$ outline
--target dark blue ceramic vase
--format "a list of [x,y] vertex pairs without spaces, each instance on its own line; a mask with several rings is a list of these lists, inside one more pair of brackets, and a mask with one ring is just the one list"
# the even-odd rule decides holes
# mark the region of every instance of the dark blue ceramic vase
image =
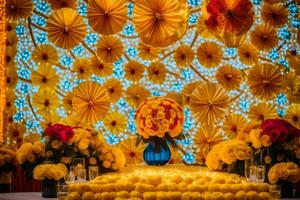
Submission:
[[164,165],[168,163],[171,158],[171,152],[169,147],[167,143],[164,139],[159,138],[155,138],[154,140],[148,143],[145,149],[143,154],[144,160],[148,165]]

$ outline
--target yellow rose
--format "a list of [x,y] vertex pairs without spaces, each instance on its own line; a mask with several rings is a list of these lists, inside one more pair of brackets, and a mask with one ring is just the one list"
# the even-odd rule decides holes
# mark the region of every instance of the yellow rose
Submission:
[[61,145],[61,142],[58,140],[53,140],[51,143],[51,147],[54,149],[59,149]]
[[249,139],[252,144],[254,148],[258,149],[262,147],[262,144],[260,139],[261,131],[260,129],[252,129],[249,134]]
[[286,180],[289,176],[290,175],[289,170],[285,167],[281,168],[278,169],[278,174],[280,178]]
[[32,148],[33,152],[37,154],[41,153],[42,149],[42,147],[37,145],[34,145]]
[[288,177],[288,181],[293,183],[297,183],[300,179],[300,170],[298,167],[297,169],[291,170],[290,176]]
[[268,147],[271,146],[272,143],[269,136],[267,135],[262,135],[261,140],[262,144],[264,147]]

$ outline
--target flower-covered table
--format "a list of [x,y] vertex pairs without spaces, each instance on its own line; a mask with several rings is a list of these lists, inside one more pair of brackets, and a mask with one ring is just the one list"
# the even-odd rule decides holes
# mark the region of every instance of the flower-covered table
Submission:
[[130,166],[126,168],[120,173],[108,173],[98,177],[93,181],[86,183],[71,184],[69,189],[68,200],[79,199],[110,199],[170,199],[174,200],[179,199],[198,199],[214,197],[214,199],[271,199],[271,196],[268,192],[269,185],[265,183],[250,183],[237,175],[220,172],[214,172],[210,171],[206,168],[198,166],[172,165],[168,165],[163,167],[157,166]]

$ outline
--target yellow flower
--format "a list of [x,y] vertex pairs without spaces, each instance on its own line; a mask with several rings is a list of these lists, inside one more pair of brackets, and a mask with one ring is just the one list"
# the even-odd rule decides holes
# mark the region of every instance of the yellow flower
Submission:
[[55,113],[51,114],[53,115],[48,115],[44,116],[44,118],[40,123],[43,129],[45,130],[47,127],[59,122],[60,122],[61,118]]
[[114,134],[118,134],[122,132],[126,129],[127,125],[127,118],[122,114],[117,112],[113,112],[106,115],[106,116],[103,120],[104,125],[110,132]]
[[141,164],[143,161],[143,157],[144,145],[140,144],[137,147],[136,144],[136,139],[135,137],[131,137],[123,141],[119,144],[120,149],[122,150],[125,155],[126,159],[126,162],[129,164]]
[[79,79],[88,79],[90,76],[92,72],[91,71],[91,63],[89,59],[76,59],[73,65],[73,69],[75,73],[76,72]]
[[299,129],[300,129],[300,104],[293,104],[291,105],[290,105],[286,112],[285,119],[289,122],[294,126]]
[[219,129],[212,125],[204,125],[206,126],[202,126],[197,132],[194,138],[194,142],[201,151],[206,153],[207,154],[212,147],[222,141],[223,141],[223,138]]
[[187,45],[180,45],[174,52],[174,59],[176,63],[177,67],[179,67],[181,69],[187,66],[192,63],[195,55],[191,47]]
[[118,101],[123,95],[124,92],[123,89],[121,81],[120,81],[116,79],[112,78],[113,79],[109,79],[104,83],[104,87],[106,88],[112,102],[114,103]]
[[266,100],[272,99],[281,91],[283,79],[280,71],[277,67],[271,64],[262,64],[260,65],[254,66],[249,72],[248,78],[247,82],[250,88],[251,93],[261,99]]
[[257,105],[252,105],[249,110],[249,114],[248,115],[250,119],[251,119],[253,123],[261,123],[265,120],[274,118],[278,117],[275,106],[271,104],[263,103],[261,103]]
[[114,36],[102,36],[97,45],[97,54],[101,61],[105,63],[112,63],[120,59],[123,53],[124,48],[123,45],[123,44],[120,39]]
[[33,85],[39,86],[40,89],[50,89],[55,90],[59,81],[60,80],[58,75],[57,75],[55,70],[50,66],[52,65],[44,64],[42,65],[40,65],[37,71],[33,71],[31,74],[31,80]]
[[248,124],[246,120],[243,116],[236,114],[230,114],[225,118],[223,128],[225,134],[230,138],[235,138],[239,133],[243,131],[243,130],[247,125]]
[[28,135],[24,137],[24,142],[34,143],[34,142],[42,140],[41,139],[41,135],[36,133],[32,133],[28,134]]
[[18,38],[16,34],[16,32],[10,32],[12,31],[8,32],[7,31],[6,42],[6,47],[10,47],[14,48],[16,46],[18,42]]
[[178,103],[178,104],[182,106],[183,104],[183,98],[181,93],[172,92],[168,92],[170,93],[167,93],[166,98],[172,99],[173,100]]
[[250,39],[252,44],[258,49],[264,51],[268,51],[270,50],[276,46],[278,42],[278,38],[276,30],[274,28],[267,24],[262,24],[258,26],[250,33]]
[[80,151],[82,151],[86,150],[89,146],[91,142],[91,140],[87,138],[83,138],[83,139],[79,141],[79,145],[78,146]]
[[61,141],[57,140],[53,140],[51,143],[51,147],[54,149],[59,149],[60,148],[62,144]]
[[254,148],[258,149],[262,147],[261,136],[261,130],[259,129],[252,129],[249,134],[249,139],[252,144]]
[[75,9],[77,8],[77,4],[76,0],[47,0],[51,6],[52,9],[54,10],[62,8],[71,8]]
[[242,76],[241,71],[236,69],[230,65],[225,65],[221,67],[220,67],[216,73],[216,78],[219,84],[220,84],[227,90],[232,90],[239,89],[239,85],[241,84],[242,80]]
[[265,156],[265,158],[264,159],[266,164],[270,164],[272,160],[270,156]]
[[270,144],[272,144],[269,136],[267,135],[262,135],[261,140],[262,144],[264,147],[268,147],[272,145]]
[[15,114],[16,110],[15,103],[16,98],[17,100],[16,93],[12,88],[7,88],[5,92],[6,92],[5,99],[6,97],[5,102],[5,111],[3,111],[7,114]]
[[138,48],[139,53],[139,57],[140,57],[145,60],[152,60],[156,59],[161,51],[160,48],[153,47],[149,45],[143,44],[145,43],[140,42],[138,45],[137,50]]
[[92,57],[90,65],[93,75],[94,74],[100,77],[105,77],[111,75],[113,72],[113,65],[110,63],[102,63],[98,58],[94,56],[95,57]]
[[60,104],[60,102],[57,96],[54,91],[47,89],[42,90],[40,89],[37,93],[33,95],[33,106],[35,106],[38,110],[39,113],[43,116],[47,116],[51,115],[55,113]]
[[132,85],[127,89],[125,98],[126,100],[129,104],[131,106],[134,108],[137,108],[144,100],[150,96],[150,92],[145,88],[142,86],[136,85]]
[[213,42],[204,42],[206,43],[202,43],[198,48],[197,53],[198,59],[201,65],[207,68],[214,68],[218,66],[221,61],[223,57],[223,52],[221,46]]
[[140,80],[143,76],[144,72],[144,68],[143,64],[140,63],[136,61],[129,61],[125,66],[124,70],[125,72],[125,78],[132,81],[136,82]]
[[257,64],[259,56],[259,53],[257,49],[251,44],[242,44],[238,49],[238,54],[242,63],[248,65],[253,65]]
[[92,165],[96,165],[97,163],[97,162],[96,158],[92,157],[90,157],[89,160],[89,164]]
[[17,143],[22,142],[24,134],[26,129],[24,125],[25,124],[17,123],[10,123],[8,126],[7,132],[9,141],[11,142],[9,143],[15,143],[15,142]]
[[45,44],[47,45],[42,45],[35,47],[35,48],[32,53],[31,58],[38,64],[47,64],[54,65],[58,63],[58,54],[56,49],[51,45]]
[[161,63],[157,62],[153,62],[147,69],[147,70],[149,81],[155,84],[161,84],[165,81],[167,69],[166,71],[166,66]]
[[266,3],[262,6],[261,13],[261,17],[263,21],[277,28],[279,28],[283,26],[287,23],[288,19],[288,10],[284,5],[280,4],[270,4]]
[[104,160],[103,163],[103,167],[106,168],[106,169],[111,167],[111,162],[110,162],[106,160]]

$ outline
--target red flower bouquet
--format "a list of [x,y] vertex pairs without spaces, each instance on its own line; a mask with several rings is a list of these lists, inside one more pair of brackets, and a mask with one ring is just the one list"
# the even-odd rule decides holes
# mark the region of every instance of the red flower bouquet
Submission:
[[52,137],[56,137],[55,136],[62,142],[65,143],[70,139],[73,137],[74,133],[72,129],[72,127],[63,125],[61,124],[56,124],[51,126],[50,126],[46,128],[45,133],[45,135]]
[[296,128],[288,122],[284,120],[280,119],[268,119],[261,124],[262,134],[265,134],[269,136],[272,143],[276,143],[278,142],[283,143],[281,142],[286,142],[288,138],[293,137],[299,137],[300,135],[300,130]]

